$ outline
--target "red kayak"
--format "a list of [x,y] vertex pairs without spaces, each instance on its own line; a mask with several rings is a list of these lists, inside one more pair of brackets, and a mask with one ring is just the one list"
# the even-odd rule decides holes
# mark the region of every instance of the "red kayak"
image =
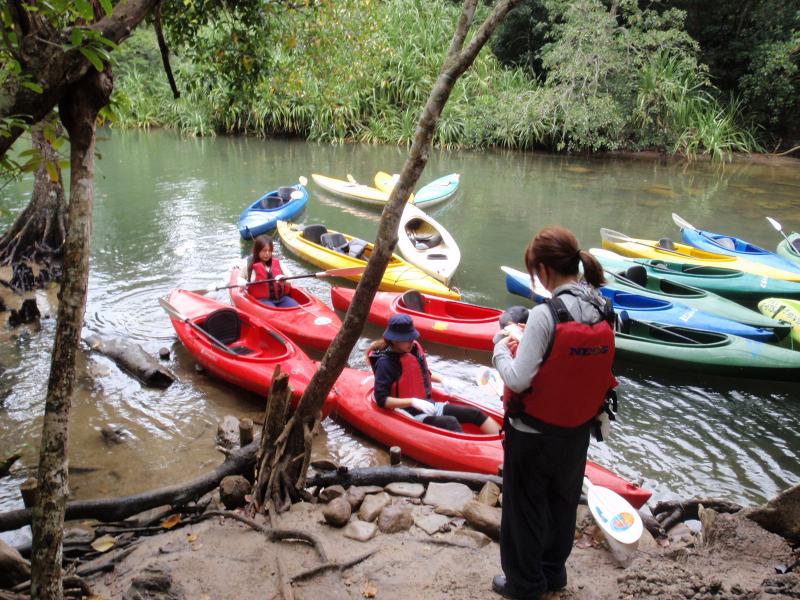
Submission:
[[[297,402],[317,369],[316,363],[293,343],[265,323],[235,308],[190,291],[177,289],[171,292],[167,301],[162,301],[162,305],[168,313],[180,340],[190,353],[208,372],[225,381],[263,396],[268,393],[275,368],[280,365],[282,373],[288,373],[293,391],[293,402]],[[336,398],[332,392],[328,398],[323,412],[327,414]]]
[[[395,314],[408,314],[413,318],[415,327],[420,333],[422,339],[443,344],[472,349],[491,351],[493,347],[492,337],[500,330],[498,320],[503,311],[435,296],[422,294],[414,289],[405,293],[389,292],[377,292],[370,308],[369,321],[380,326],[386,326],[390,317]],[[351,303],[355,290],[342,287],[332,287],[331,296],[334,307],[339,310],[346,311]]]
[[[265,322],[290,338],[298,344],[324,350],[328,348],[341,327],[341,321],[334,311],[315,296],[298,287],[292,287],[290,294],[300,305],[295,307],[275,307],[262,304],[247,292],[247,287],[237,287],[229,288],[232,303],[240,310]],[[230,272],[229,285],[239,284],[240,267],[234,267]]]
[[[404,454],[424,464],[441,469],[496,474],[503,461],[502,435],[483,435],[475,425],[463,424],[464,432],[458,433],[423,424],[400,411],[379,408],[373,399],[373,376],[369,372],[346,368],[334,386],[338,400],[331,416],[337,416],[369,437],[389,446],[400,446]],[[651,495],[651,491],[643,489],[591,461],[587,461],[585,473],[593,484],[609,488],[624,497],[636,508],[641,507]],[[495,409],[475,403],[463,398],[448,395],[434,388],[433,392],[434,400],[480,408],[498,423],[502,423],[502,413]]]

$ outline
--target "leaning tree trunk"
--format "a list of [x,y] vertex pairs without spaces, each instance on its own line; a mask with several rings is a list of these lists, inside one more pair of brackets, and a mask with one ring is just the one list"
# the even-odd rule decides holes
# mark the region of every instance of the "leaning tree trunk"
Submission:
[[45,405],[38,475],[38,488],[34,511],[31,596],[38,599],[61,599],[63,595],[61,581],[62,543],[65,504],[68,493],[67,468],[68,422],[75,377],[75,362],[85,310],[87,295],[93,190],[95,127],[98,112],[108,102],[113,85],[109,68],[103,72],[92,71],[68,90],[59,106],[61,118],[70,138],[71,166],[70,197],[64,257],[64,274],[60,292],[56,331]]
[[30,202],[0,239],[0,264],[13,264],[25,259],[46,260],[61,257],[65,236],[66,204],[59,155],[45,136],[45,128],[54,132],[54,137],[60,135],[61,127],[52,114],[49,119],[42,121],[34,126],[31,134],[34,149],[40,157],[40,163],[35,173],[34,186]]
[[[281,471],[280,476],[259,475],[260,480],[268,479],[275,483],[265,492],[265,500],[295,496],[305,481],[305,469],[311,449],[308,440],[318,424],[325,399],[345,366],[348,357],[362,330],[371,304],[397,241],[397,228],[403,207],[426,165],[434,131],[446,103],[457,80],[472,63],[499,23],[522,0],[501,0],[476,32],[466,49],[464,43],[473,21],[477,0],[465,0],[463,10],[442,69],[420,117],[412,147],[399,179],[382,214],[373,252],[339,332],[327,351],[281,436],[286,438],[286,444],[270,450],[274,455],[260,464],[272,465]],[[294,486],[294,490],[286,490],[285,486]]]

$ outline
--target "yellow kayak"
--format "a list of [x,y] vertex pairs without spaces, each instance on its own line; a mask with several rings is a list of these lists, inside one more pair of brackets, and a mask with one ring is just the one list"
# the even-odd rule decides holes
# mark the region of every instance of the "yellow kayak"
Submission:
[[[326,269],[365,266],[372,252],[373,244],[338,232],[329,230],[323,225],[311,225],[303,226],[279,220],[277,230],[283,244],[295,254],[316,265]],[[387,266],[379,290],[400,292],[411,290],[457,300],[461,297],[459,293],[394,254]],[[362,274],[347,278],[358,282]]]
[[[360,183],[353,178],[352,175],[348,175],[348,180],[342,180],[318,174],[312,174],[312,178],[317,185],[329,192],[348,199],[355,200],[374,205],[383,206],[387,203],[392,189],[385,191],[366,185]],[[413,202],[413,193],[408,201]]]
[[736,270],[757,275],[768,278],[792,281],[800,281],[800,274],[772,267],[742,258],[733,256],[719,254],[702,250],[664,238],[657,240],[637,239],[609,229],[601,228],[602,247],[625,256],[648,259],[661,259],[667,261],[709,267],[715,267]]

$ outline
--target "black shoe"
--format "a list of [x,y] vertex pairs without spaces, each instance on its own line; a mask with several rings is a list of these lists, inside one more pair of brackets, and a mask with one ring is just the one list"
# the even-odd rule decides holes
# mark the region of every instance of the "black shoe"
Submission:
[[505,575],[497,575],[493,577],[492,584],[492,591],[506,598],[514,599],[514,597],[508,589],[507,584],[507,580]]

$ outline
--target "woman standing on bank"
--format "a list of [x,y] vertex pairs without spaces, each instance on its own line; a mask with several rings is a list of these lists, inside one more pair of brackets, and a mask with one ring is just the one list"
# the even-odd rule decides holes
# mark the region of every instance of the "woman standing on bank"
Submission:
[[254,297],[263,304],[283,308],[298,306],[298,302],[290,296],[291,286],[288,282],[279,280],[283,273],[279,260],[273,256],[274,246],[273,240],[264,234],[255,238],[252,257],[249,261],[247,277],[248,281],[257,281],[262,282],[247,286],[248,293]]
[[[519,342],[510,336],[497,335],[492,360],[505,384],[504,406],[506,410],[503,482],[503,498],[500,549],[503,575],[495,576],[492,586],[494,591],[509,598],[536,599],[565,587],[567,580],[565,564],[572,548],[577,507],[580,497],[592,422],[603,407],[606,397],[617,384],[611,370],[614,356],[614,310],[595,288],[604,284],[602,267],[592,255],[579,249],[575,236],[566,228],[551,226],[540,231],[530,242],[525,253],[526,268],[552,295],[552,299],[532,309]],[[579,284],[579,268],[582,264],[585,281],[592,287]]]

